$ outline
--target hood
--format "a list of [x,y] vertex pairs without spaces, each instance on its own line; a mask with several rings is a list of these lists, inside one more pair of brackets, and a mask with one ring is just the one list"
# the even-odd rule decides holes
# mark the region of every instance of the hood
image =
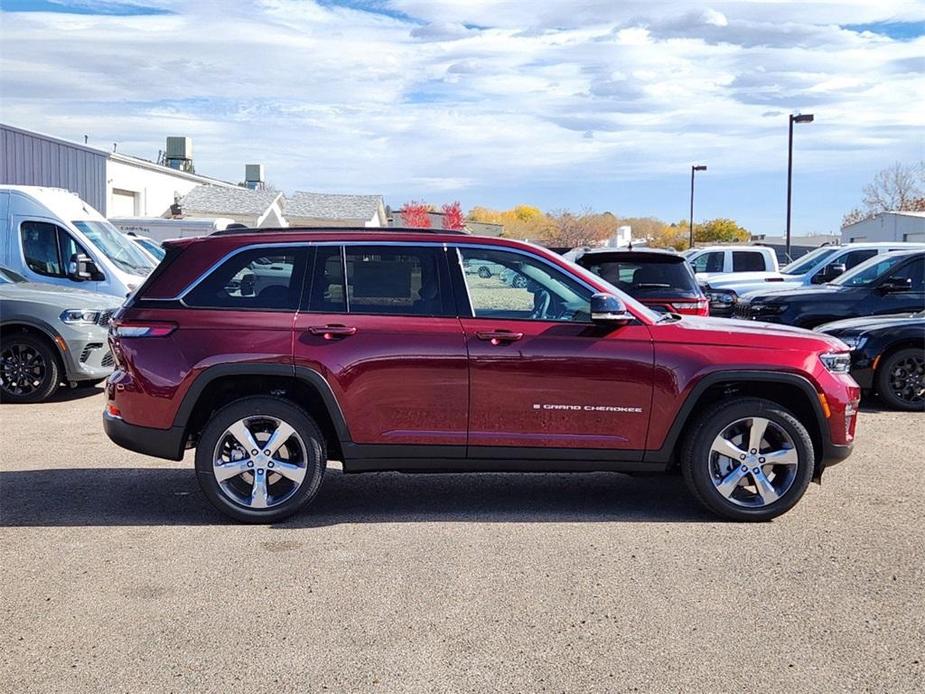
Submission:
[[825,334],[791,326],[735,319],[686,316],[683,319],[669,323],[658,323],[650,326],[656,341],[662,339],[694,345],[715,345],[745,347],[752,347],[765,350],[770,349],[769,344],[774,344],[773,349],[795,349],[805,351],[846,351],[846,346],[839,340]]
[[861,317],[832,322],[816,328],[817,331],[827,333],[859,333],[869,329],[884,329],[904,327],[910,325],[921,325],[925,329],[925,316],[917,317],[912,313]]
[[66,309],[115,309],[122,305],[122,299],[115,296],[93,292],[81,289],[41,283],[26,282],[24,283],[8,283],[0,284],[0,299],[15,301],[24,301],[49,305]]
[[791,300],[798,300],[802,302],[829,301],[844,299],[848,299],[856,294],[854,290],[862,288],[823,285],[814,285],[816,286],[764,291],[760,290],[754,290],[740,297],[745,300],[753,302],[757,301],[779,303],[784,303]]
[[[728,283],[743,282],[761,281],[769,277],[779,277],[783,276],[779,272],[765,271],[752,271],[748,272],[730,272],[696,273],[696,278],[703,283],[708,283],[712,286],[724,286]],[[720,284],[714,285],[714,281]]]

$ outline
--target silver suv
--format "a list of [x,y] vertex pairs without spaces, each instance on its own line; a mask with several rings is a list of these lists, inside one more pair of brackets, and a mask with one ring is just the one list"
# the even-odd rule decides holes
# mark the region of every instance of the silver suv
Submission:
[[54,394],[63,382],[73,386],[95,384],[106,378],[113,370],[113,358],[108,348],[107,333],[110,318],[122,302],[116,297],[82,290],[30,282],[20,275],[5,268],[0,268],[0,400],[7,402],[41,402]]

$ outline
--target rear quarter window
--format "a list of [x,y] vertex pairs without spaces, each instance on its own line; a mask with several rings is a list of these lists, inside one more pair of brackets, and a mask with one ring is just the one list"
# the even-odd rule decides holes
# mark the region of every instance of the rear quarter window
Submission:
[[208,308],[250,310],[294,310],[298,307],[305,267],[306,249],[281,247],[245,250],[231,257],[208,275],[183,297],[183,303],[192,308]]

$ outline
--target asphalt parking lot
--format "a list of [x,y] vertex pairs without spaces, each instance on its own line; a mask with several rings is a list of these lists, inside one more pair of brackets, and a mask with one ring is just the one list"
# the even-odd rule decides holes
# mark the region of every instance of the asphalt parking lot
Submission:
[[0,407],[0,550],[2,554],[1,690],[10,692],[333,691],[711,691],[925,691],[925,415],[884,412],[868,407],[862,414],[854,457],[828,473],[790,514],[764,525],[720,522],[699,509],[677,477],[629,477],[615,474],[553,475],[414,476],[391,474],[347,476],[330,469],[314,508],[283,524],[267,528],[232,525],[211,509],[199,491],[189,462],[175,463],[138,456],[109,443],[100,427],[101,390],[65,392],[50,404]]

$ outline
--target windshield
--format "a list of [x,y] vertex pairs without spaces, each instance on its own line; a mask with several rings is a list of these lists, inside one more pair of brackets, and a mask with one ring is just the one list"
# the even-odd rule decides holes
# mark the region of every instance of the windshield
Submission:
[[871,258],[833,280],[828,284],[840,286],[857,287],[870,285],[885,273],[901,262],[908,258],[908,254],[886,254]]
[[565,264],[570,267],[574,273],[587,282],[601,284],[611,293],[619,297],[638,314],[653,322],[657,322],[662,316],[624,292],[615,287],[604,279],[590,272],[573,261],[562,259]]
[[828,247],[820,247],[783,267],[780,271],[784,274],[800,275],[805,274],[821,260],[827,258],[838,250],[838,246],[830,246]]
[[165,257],[166,253],[160,245],[153,241],[146,239],[136,238],[133,240],[150,254],[154,256],[157,260],[161,260]]
[[669,290],[699,294],[699,287],[688,265],[680,258],[668,256],[661,258],[644,257],[638,258],[608,258],[606,254],[589,254],[578,260],[579,264],[623,291],[637,297],[650,296],[657,296]]
[[108,258],[121,270],[131,274],[143,276],[149,274],[154,268],[152,261],[125,236],[107,221],[78,221],[72,223]]

